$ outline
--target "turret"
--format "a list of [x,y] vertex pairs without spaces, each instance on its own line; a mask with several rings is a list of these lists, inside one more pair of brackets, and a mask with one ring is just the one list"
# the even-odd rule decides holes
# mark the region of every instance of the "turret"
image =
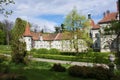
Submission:
[[31,50],[32,46],[32,35],[30,30],[30,26],[28,22],[27,21],[26,25],[24,34],[23,34],[25,42],[26,42],[26,50],[29,51]]

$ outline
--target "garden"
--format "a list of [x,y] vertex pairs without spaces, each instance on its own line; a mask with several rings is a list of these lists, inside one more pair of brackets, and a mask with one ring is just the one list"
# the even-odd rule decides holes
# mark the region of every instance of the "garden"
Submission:
[[[39,79],[44,80],[69,80],[67,79],[72,80],[118,80],[120,77],[120,72],[119,70],[115,70],[113,75],[109,69],[102,67],[104,66],[98,66],[94,65],[93,67],[81,66],[74,65],[72,66],[69,64],[57,64],[45,62],[40,62],[28,60],[27,63],[28,64],[16,64],[12,62],[10,57],[7,57],[1,54],[5,54],[10,55],[11,50],[9,46],[5,46],[1,45],[0,48],[0,80],[41,80]],[[41,58],[53,59],[57,60],[74,61],[98,63],[104,63],[108,64],[111,62],[108,60],[108,56],[110,53],[91,52],[87,53],[81,53],[77,54],[73,52],[60,52],[60,51],[56,49],[52,49],[48,50],[43,48],[44,49],[37,49],[39,50],[34,49],[29,52],[28,53],[28,54],[34,56],[32,57]]]

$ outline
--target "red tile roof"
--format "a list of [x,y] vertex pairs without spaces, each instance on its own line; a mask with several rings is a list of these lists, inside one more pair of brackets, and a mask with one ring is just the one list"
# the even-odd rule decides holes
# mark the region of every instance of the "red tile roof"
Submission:
[[90,19],[90,24],[92,29],[99,29],[101,27],[99,25],[94,23],[94,20]]
[[35,33],[37,32],[31,32],[32,38],[34,40],[39,40],[39,38],[41,34],[42,33],[37,33],[39,32]]
[[30,26],[28,22],[26,25],[25,31],[23,35],[24,36],[31,36]]
[[70,39],[72,37],[70,35],[62,36],[65,34],[61,33],[43,33],[35,32],[31,32],[32,39],[36,41],[39,40],[40,40],[40,36],[42,36],[43,40],[46,41],[60,40],[65,39]]
[[117,14],[119,13],[115,12],[111,12],[113,13],[109,13],[105,15],[103,19],[98,22],[99,24],[103,23],[110,22],[113,20],[117,20]]

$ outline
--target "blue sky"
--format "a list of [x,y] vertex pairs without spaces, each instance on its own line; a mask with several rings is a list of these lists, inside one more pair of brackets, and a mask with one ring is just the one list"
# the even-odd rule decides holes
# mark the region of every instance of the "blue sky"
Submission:
[[[49,29],[47,30],[54,31],[54,26],[60,26],[60,25],[64,20],[66,16],[73,8],[74,7],[76,7],[78,11],[78,13],[83,15],[87,17],[87,14],[90,13],[92,17],[92,18],[95,22],[96,24],[101,18],[102,20],[103,14],[103,12],[107,11],[105,10],[110,10],[110,12],[115,12],[117,10],[116,5],[116,1],[118,0],[14,0],[15,2],[15,4],[14,5],[10,5],[6,8],[9,9],[11,9],[15,12],[12,15],[7,18],[8,20],[15,21],[16,18],[19,17],[26,20],[31,23],[37,25],[38,25],[38,29],[42,29],[45,26]],[[0,16],[0,20],[2,20],[6,19],[5,17],[1,16],[1,13]]]

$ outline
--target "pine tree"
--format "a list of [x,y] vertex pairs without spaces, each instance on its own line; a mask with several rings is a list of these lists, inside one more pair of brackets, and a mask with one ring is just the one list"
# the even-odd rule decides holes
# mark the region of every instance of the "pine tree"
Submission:
[[27,53],[26,49],[26,45],[25,42],[21,42],[20,39],[22,39],[23,34],[25,29],[26,21],[23,20],[19,18],[17,18],[15,24],[15,25],[12,31],[12,39],[11,43],[12,53],[12,61],[18,64],[21,63],[26,63],[25,60]]

